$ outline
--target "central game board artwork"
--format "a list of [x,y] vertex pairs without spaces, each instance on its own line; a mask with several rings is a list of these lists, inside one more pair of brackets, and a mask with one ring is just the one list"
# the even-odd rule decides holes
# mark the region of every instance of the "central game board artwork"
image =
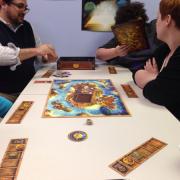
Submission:
[[54,80],[45,108],[43,115],[43,117],[81,117],[87,117],[94,116],[98,117],[107,116],[125,116],[129,115],[129,113],[121,99],[117,91],[109,79],[104,79],[100,80]]

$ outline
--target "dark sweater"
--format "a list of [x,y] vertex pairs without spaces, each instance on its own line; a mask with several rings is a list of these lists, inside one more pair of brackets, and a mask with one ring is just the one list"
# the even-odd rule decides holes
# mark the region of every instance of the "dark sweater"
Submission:
[[[180,47],[178,47],[170,59],[167,65],[159,74],[156,79],[147,83],[143,90],[143,92],[144,96],[152,102],[161,105],[165,106],[176,118],[180,120]],[[155,56],[157,63],[159,69],[160,69],[162,65],[165,58],[170,51],[168,47],[165,45],[163,45],[156,51]]]
[[[22,64],[18,66],[17,67],[15,71],[11,71],[9,66],[0,66],[0,92],[7,93],[17,93],[21,92],[34,75],[35,74],[34,63],[35,58],[31,58],[22,62]],[[33,32],[30,24],[26,21],[24,21],[23,25],[15,32],[12,31],[7,25],[0,21],[0,42],[3,46],[7,46],[8,43],[12,43],[16,45],[17,47],[22,48],[31,48],[35,47],[35,41]]]

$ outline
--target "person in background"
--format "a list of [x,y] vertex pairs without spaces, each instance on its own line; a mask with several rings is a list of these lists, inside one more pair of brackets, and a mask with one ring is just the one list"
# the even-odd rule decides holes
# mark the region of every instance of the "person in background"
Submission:
[[131,2],[133,3],[128,3],[128,4],[118,8],[115,19],[115,24],[117,25],[125,23],[132,20],[137,20],[141,19],[144,22],[145,26],[146,33],[149,45],[149,48],[144,50],[128,53],[128,44],[126,45],[118,45],[117,39],[115,37],[112,39],[107,43],[96,50],[96,58],[100,60],[105,61],[110,64],[113,65],[120,65],[128,68],[132,71],[134,71],[142,67],[149,57],[152,57],[152,55],[157,47],[160,43],[156,38],[156,31],[155,26],[156,20],[154,20],[149,23],[147,23],[148,19],[148,17],[144,8],[144,4],[139,2]]
[[143,93],[146,98],[152,102],[161,105],[165,106],[176,118],[180,120],[180,87],[180,0],[162,0],[160,1],[158,17],[156,26],[157,28],[157,38],[166,43],[158,48],[153,58],[148,60],[145,65],[143,69],[139,70],[134,73],[134,78],[135,82],[139,87],[143,89]]
[[11,107],[12,106],[12,102],[5,98],[0,96],[0,118],[3,118],[8,111]]
[[25,15],[30,11],[27,4],[27,0],[0,0],[0,96],[4,97],[8,99],[13,102],[15,101],[17,97],[21,92],[30,80],[31,80],[35,73],[35,64],[37,60],[37,56],[42,56],[46,62],[52,62],[57,59],[57,55],[54,48],[51,44],[42,44],[37,47],[36,41],[33,30],[29,22],[24,19]]

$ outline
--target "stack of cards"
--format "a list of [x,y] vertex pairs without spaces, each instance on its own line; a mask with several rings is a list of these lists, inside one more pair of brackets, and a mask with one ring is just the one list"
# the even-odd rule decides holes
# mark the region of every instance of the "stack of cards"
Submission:
[[110,66],[108,68],[110,74],[117,74],[117,72],[115,68],[116,67]]
[[129,84],[121,84],[122,87],[126,93],[129,98],[138,98],[137,94],[135,92]]
[[6,123],[7,124],[17,124],[21,123],[21,122],[23,118],[30,108],[32,106],[33,102],[34,101],[23,101],[13,114],[8,120]]
[[49,70],[45,73],[43,74],[41,78],[49,78],[54,72],[54,70],[50,70],[52,69]]
[[54,74],[53,75],[54,77],[58,77],[63,78],[68,77],[72,74],[69,72],[66,71],[62,72],[57,72]]
[[27,143],[27,139],[12,139],[9,144],[4,156],[2,162],[0,166],[0,180],[15,180],[17,177],[18,171],[20,167],[21,159],[22,161],[23,156]]
[[129,153],[120,158],[111,164],[110,167],[117,172],[124,176],[126,175],[140,165],[149,158],[160,150],[167,145],[167,144],[157,139],[153,138],[151,138],[151,139],[147,141],[140,146],[135,149]]

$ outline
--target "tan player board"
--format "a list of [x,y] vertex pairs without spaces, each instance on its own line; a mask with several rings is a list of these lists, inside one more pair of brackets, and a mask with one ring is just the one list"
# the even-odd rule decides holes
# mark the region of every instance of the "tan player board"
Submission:
[[153,138],[151,138],[151,139],[147,141],[138,147],[133,150],[129,153],[123,156],[117,160],[110,164],[110,168],[111,168],[117,172],[124,176],[126,175],[139,166],[153,155],[155,154],[167,145],[167,144],[157,139]]
[[49,78],[54,72],[54,70],[50,69],[51,70],[47,70],[41,77],[42,78]]
[[28,139],[12,139],[9,144],[7,148],[1,163],[0,168],[0,180],[16,180],[20,166],[24,153],[27,143]]
[[121,84],[122,87],[125,92],[129,98],[138,98],[137,94],[136,93],[133,89],[129,84]]
[[8,120],[6,123],[7,124],[17,124],[21,123],[22,120],[25,115],[29,110],[33,103],[33,101],[23,101],[20,105],[15,111],[12,115]]

